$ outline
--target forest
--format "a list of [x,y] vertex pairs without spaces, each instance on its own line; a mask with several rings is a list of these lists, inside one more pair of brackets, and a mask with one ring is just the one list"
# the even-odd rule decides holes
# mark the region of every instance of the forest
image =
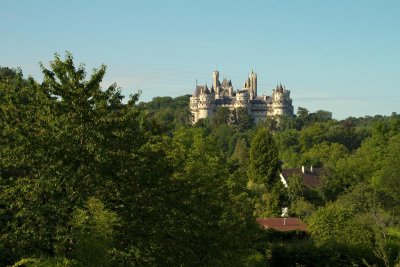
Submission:
[[[140,101],[140,91],[125,98],[116,83],[104,89],[101,84],[106,72],[105,64],[88,74],[83,64],[77,66],[71,53],[66,53],[64,58],[57,54],[47,67],[40,63],[44,79],[40,83],[31,77],[24,77],[21,69],[0,67],[0,266],[400,266],[400,115],[394,112],[389,116],[378,115],[336,120],[329,111],[319,110],[312,112],[301,106],[293,117],[270,118],[257,126],[245,110],[230,111],[220,107],[213,117],[192,126],[188,103],[190,95],[175,97],[156,97],[150,102]],[[289,216],[299,218],[307,224],[307,232],[282,232],[262,229],[256,222],[257,218],[281,217],[283,207],[287,207]],[[319,187],[306,187],[300,177],[293,177],[285,188],[279,177],[281,170],[300,166],[324,168]]]

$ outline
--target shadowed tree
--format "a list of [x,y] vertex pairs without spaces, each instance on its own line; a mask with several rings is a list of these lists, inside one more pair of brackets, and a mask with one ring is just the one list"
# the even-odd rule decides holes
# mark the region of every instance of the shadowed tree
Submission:
[[[168,193],[170,166],[165,160],[162,144],[162,138],[153,134],[157,129],[150,128],[144,113],[135,106],[139,95],[134,95],[124,104],[118,87],[114,84],[103,91],[100,85],[105,74],[106,66],[96,69],[87,80],[84,66],[75,67],[72,55],[67,53],[63,61],[57,54],[48,69],[41,65],[44,77],[42,85],[31,79],[27,82],[20,79],[11,86],[1,84],[1,102],[0,106],[2,146],[0,148],[1,185],[0,204],[1,223],[0,228],[0,247],[2,260],[10,264],[22,257],[70,257],[72,234],[68,224],[74,211],[83,207],[89,198],[94,197],[100,199],[105,206],[116,212],[123,222],[116,235],[119,241],[116,245],[118,251],[127,251],[141,243],[139,263],[155,257],[150,255],[151,244],[161,243],[158,236],[160,230],[164,231],[164,227],[155,223],[166,217],[167,210],[165,197]],[[149,236],[150,231],[155,235]]]
[[252,141],[250,149],[250,161],[248,173],[249,179],[255,183],[264,185],[268,189],[272,188],[272,187],[279,179],[280,163],[279,159],[278,150],[272,137],[271,133],[264,128],[259,128],[257,132]]
[[285,201],[285,190],[280,180],[279,175],[281,164],[279,158],[278,151],[271,134],[264,128],[259,128],[251,143],[250,154],[250,159],[248,171],[248,175],[249,181],[248,186],[253,192],[255,196],[254,201],[256,209],[254,215],[266,217],[279,215]]

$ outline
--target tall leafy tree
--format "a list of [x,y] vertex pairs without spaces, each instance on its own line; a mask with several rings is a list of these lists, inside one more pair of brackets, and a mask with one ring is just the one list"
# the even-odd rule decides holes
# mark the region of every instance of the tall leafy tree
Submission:
[[230,120],[231,126],[232,124],[236,131],[243,132],[252,128],[254,121],[253,117],[249,114],[249,112],[247,108],[236,108],[231,114]]
[[[200,266],[208,265],[217,266],[241,266],[247,258],[254,250],[252,239],[259,232],[252,214],[251,203],[246,190],[246,181],[234,173],[230,175],[225,156],[218,148],[213,136],[206,136],[203,130],[196,128],[190,129],[181,129],[175,132],[171,142],[169,157],[174,165],[174,180],[180,190],[175,193],[179,204],[172,209],[177,224],[174,230],[175,235],[171,236],[170,243],[174,245],[168,255],[169,260],[168,264],[176,265],[179,261],[185,265]],[[178,247],[179,253],[175,253]],[[181,218],[186,218],[182,222]]]
[[248,173],[249,179],[255,183],[264,185],[268,190],[279,181],[280,163],[279,157],[278,150],[276,146],[271,133],[265,128],[259,128],[257,132],[252,141],[250,149],[250,161]]
[[244,139],[239,139],[236,143],[236,145],[233,153],[232,158],[238,161],[239,165],[244,168],[247,169],[249,161],[249,153],[247,145],[247,141]]
[[[90,197],[97,197],[108,207],[112,208],[122,220],[117,236],[121,241],[115,245],[120,254],[135,247],[141,256],[139,262],[143,262],[154,256],[151,248],[153,244],[159,243],[155,236],[162,227],[159,223],[164,214],[158,210],[166,211],[164,197],[164,189],[169,187],[168,179],[170,171],[162,147],[162,139],[155,134],[157,130],[149,125],[144,113],[135,106],[139,95],[133,95],[126,105],[122,103],[122,96],[115,83],[103,91],[100,86],[106,70],[105,65],[94,71],[86,81],[86,72],[83,66],[75,67],[72,55],[67,53],[64,61],[57,54],[49,69],[42,65],[44,80],[41,85],[31,79],[27,85],[20,80],[13,86],[2,87],[2,96],[4,100],[1,105],[2,123],[1,133],[7,141],[1,148],[1,182],[2,188],[0,213],[5,215],[1,228],[1,241],[5,256],[10,263],[23,256],[45,257],[56,255],[72,257],[69,253],[74,245],[72,232],[68,224],[75,210],[83,207]],[[151,231],[154,235],[149,237]]]
[[229,108],[225,107],[219,107],[216,111],[212,118],[212,126],[215,128],[221,125],[228,125],[230,121],[230,112]]
[[286,194],[283,185],[280,181],[279,174],[281,166],[278,150],[271,134],[266,128],[259,128],[251,143],[249,169],[248,167],[249,188],[253,191],[255,196],[254,201],[256,209],[255,214],[264,217],[280,215],[282,209],[286,198]]

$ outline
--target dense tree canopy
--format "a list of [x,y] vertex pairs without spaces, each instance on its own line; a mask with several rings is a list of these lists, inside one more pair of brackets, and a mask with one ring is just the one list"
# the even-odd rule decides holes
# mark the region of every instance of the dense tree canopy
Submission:
[[[119,266],[360,266],[364,265],[393,266],[400,263],[400,204],[399,199],[400,167],[400,117],[396,112],[391,115],[334,120],[330,111],[319,110],[314,113],[299,106],[297,115],[272,118],[256,126],[246,110],[218,109],[214,116],[192,125],[188,107],[189,95],[177,97],[155,97],[152,101],[139,103],[139,94],[133,94],[125,102],[117,85],[100,88],[107,67],[101,66],[88,75],[83,65],[76,66],[72,54],[66,53],[64,60],[57,54],[48,67],[42,64],[43,82],[24,77],[20,69],[0,67],[0,266]],[[285,233],[265,231],[256,225],[256,217],[281,217],[282,208],[288,208],[289,216],[297,216],[308,224],[308,233]],[[299,168],[303,165],[324,168],[320,186],[306,187],[300,175],[291,177],[286,189],[278,176],[283,168]]]
[[31,261],[40,263],[57,262],[83,266],[206,265],[243,265],[248,256],[255,253],[252,240],[259,230],[256,226],[246,189],[246,181],[235,180],[224,160],[225,154],[218,149],[212,136],[206,138],[199,128],[189,135],[189,130],[176,130],[172,136],[164,133],[164,122],[154,121],[141,105],[137,105],[138,95],[134,95],[124,104],[118,86],[113,85],[105,90],[99,88],[106,69],[103,65],[86,80],[86,72],[83,66],[75,67],[72,54],[66,54],[65,61],[57,55],[48,68],[42,66],[44,78],[40,84],[32,79],[24,80],[19,72],[7,76],[13,79],[1,83],[1,180],[0,211],[1,217],[0,236],[1,263],[10,264],[20,259],[31,257]]

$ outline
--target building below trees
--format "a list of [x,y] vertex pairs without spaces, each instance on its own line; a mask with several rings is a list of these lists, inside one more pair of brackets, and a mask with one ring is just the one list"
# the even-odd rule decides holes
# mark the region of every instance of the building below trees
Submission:
[[284,232],[293,231],[301,231],[305,232],[307,231],[307,227],[305,223],[298,218],[294,217],[290,217],[288,218],[284,217],[278,218],[259,218],[256,220],[259,225],[266,229],[272,229],[276,231]]

